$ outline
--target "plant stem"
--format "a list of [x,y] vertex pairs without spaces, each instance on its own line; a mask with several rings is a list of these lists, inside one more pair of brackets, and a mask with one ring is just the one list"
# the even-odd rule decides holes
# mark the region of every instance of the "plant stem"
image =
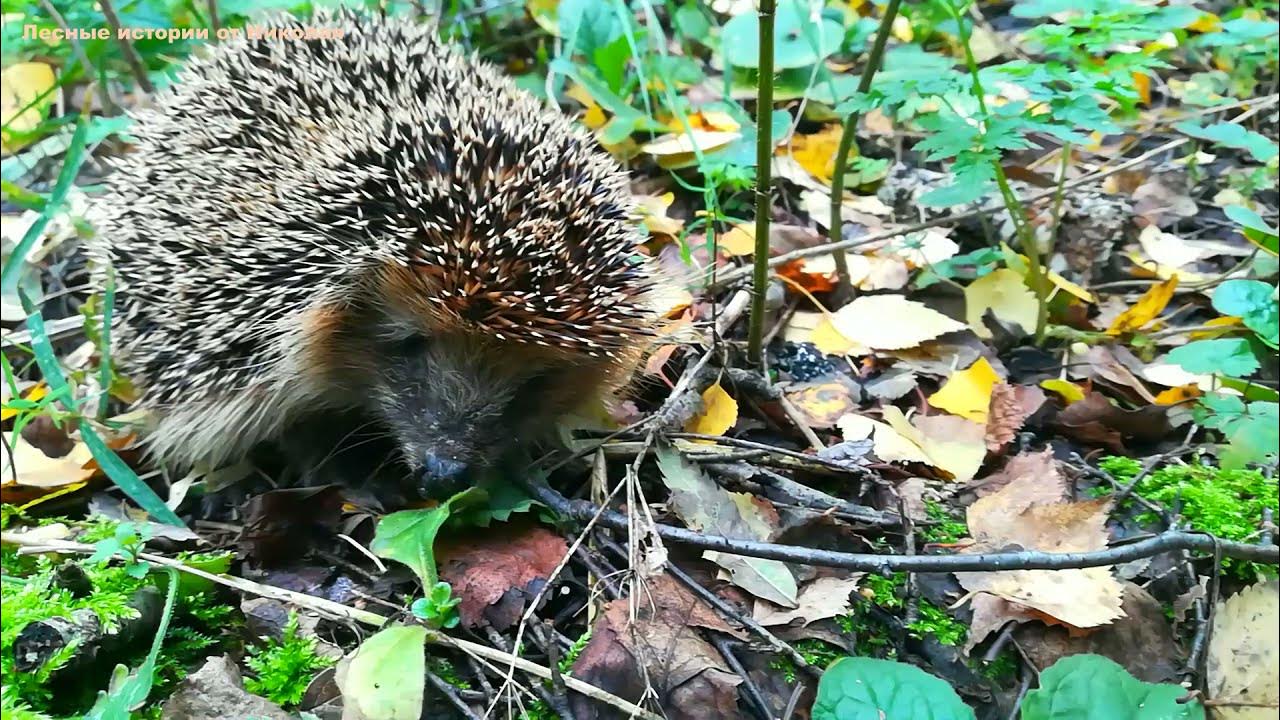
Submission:
[[155,88],[148,77],[144,63],[129,39],[120,34],[121,25],[119,18],[109,0],[100,0],[99,7],[110,29],[113,36],[117,38],[121,51],[132,72],[139,87],[148,94],[154,94]]
[[[828,236],[832,243],[842,240],[842,215],[841,211],[846,169],[855,138],[860,115],[857,111],[853,111],[845,118],[840,140],[834,162],[831,189],[831,200]],[[886,7],[856,91],[863,94],[869,91],[874,76],[882,62],[889,35],[902,0],[891,0]],[[846,255],[842,249],[833,252],[838,275],[838,288],[848,287],[849,275]]]
[[768,273],[769,228],[771,203],[770,188],[771,184],[773,79],[774,53],[774,18],[777,0],[759,0],[759,44],[757,118],[757,156],[755,245],[753,259],[753,281],[748,343],[748,357],[751,364],[760,365],[762,361],[762,344]]
[[[1047,306],[1049,291],[1048,279],[1043,270],[1042,260],[1033,231],[1029,228],[1023,206],[1012,189],[998,156],[992,159],[993,172],[1005,206],[1013,223],[1022,251],[1027,255],[1032,288],[1037,300],[1037,318],[1035,335],[1037,346],[1043,342],[1047,319]],[[990,117],[976,59],[972,52],[970,31],[953,0],[946,0],[947,7],[957,24],[959,37],[965,54],[966,64],[972,80],[972,89],[984,122]]]

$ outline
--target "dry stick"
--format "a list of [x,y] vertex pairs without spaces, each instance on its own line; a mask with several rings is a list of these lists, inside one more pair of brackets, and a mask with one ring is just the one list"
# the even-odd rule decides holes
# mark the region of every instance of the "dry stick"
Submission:
[[214,32],[215,37],[218,37],[221,30],[217,0],[207,0],[207,3],[211,28]]
[[64,33],[71,45],[72,49],[83,68],[86,75],[99,92],[103,112],[109,112],[115,107],[105,83],[99,82],[100,78],[93,77],[94,68],[76,34],[72,33],[63,16],[50,0],[41,0],[41,5]]
[[99,6],[113,35],[117,39],[123,54],[138,84],[146,93],[151,94],[155,92],[155,88],[147,76],[144,64],[129,39],[121,35],[121,26],[119,18],[109,0],[99,0]]
[[[842,238],[843,219],[842,208],[844,185],[844,175],[851,150],[854,145],[860,113],[852,111],[845,119],[834,162],[831,188],[830,221],[828,225],[828,235],[831,243],[838,243]],[[863,94],[869,91],[875,74],[881,64],[893,22],[897,15],[901,0],[891,0],[887,5],[858,85],[857,92]],[[842,249],[833,251],[838,277],[838,283],[842,290],[848,287],[850,279],[846,256]]]
[[[173,568],[185,573],[250,594],[274,599],[306,608],[332,619],[346,620],[376,627],[383,627],[389,619],[367,611],[349,607],[329,600],[228,575],[217,575],[166,557],[146,552],[138,553],[139,558],[160,566]],[[495,662],[511,663],[521,670],[545,680],[551,679],[551,671],[547,668],[511,654],[483,645],[435,632],[428,632],[427,641]],[[32,553],[49,552],[91,554],[96,551],[95,545],[62,540],[26,537],[20,533],[4,532],[0,534],[0,542],[17,545]],[[563,677],[564,683],[569,689],[647,720],[661,720],[660,716],[592,685],[571,677]]]
[[[1005,210],[1004,203],[997,203],[986,207],[960,214],[952,214],[916,224],[861,237],[799,249],[770,258],[767,264],[772,269],[795,260],[829,254],[836,250],[856,248],[939,226],[957,223]],[[1165,143],[1154,149],[1106,170],[1101,170],[1066,183],[1063,189],[1071,189],[1096,182],[1145,162],[1154,157],[1187,144],[1192,139],[1184,137]],[[712,289],[724,287],[752,274],[752,267],[742,267],[721,274],[712,285]],[[1229,122],[1236,124],[1279,102],[1280,95],[1256,100],[1256,105],[1247,112]],[[1024,206],[1053,196],[1059,191],[1056,187],[1020,199]]]
[[758,367],[762,360],[762,344],[768,277],[769,226],[771,205],[772,121],[774,53],[774,17],[777,0],[759,0],[759,47],[757,113],[757,159],[755,245],[754,249],[752,298],[748,337],[748,360]]
[[[690,546],[735,554],[804,564],[885,573],[900,572],[930,572],[934,573],[1042,569],[1075,569],[1113,565],[1179,550],[1214,552],[1215,547],[1221,547],[1222,556],[1272,565],[1280,565],[1280,547],[1255,545],[1218,539],[1202,533],[1165,532],[1143,540],[1098,551],[1059,553],[1034,551],[946,555],[920,555],[910,556],[850,553],[764,542],[732,539],[721,536],[705,534],[657,523],[656,531],[665,540]],[[593,518],[598,525],[618,529],[627,528],[627,517],[621,513],[600,508],[589,502],[569,500],[544,484],[528,483],[527,487],[535,498],[559,514],[578,519]]]

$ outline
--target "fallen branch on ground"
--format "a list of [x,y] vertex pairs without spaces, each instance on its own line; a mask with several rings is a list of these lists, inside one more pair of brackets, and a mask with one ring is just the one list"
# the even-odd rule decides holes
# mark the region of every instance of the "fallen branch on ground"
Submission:
[[[1221,556],[1272,565],[1280,565],[1280,547],[1273,545],[1255,545],[1219,539],[1209,534],[1171,531],[1162,533],[1142,540],[1097,551],[1065,553],[1030,551],[995,553],[911,556],[849,553],[710,535],[658,523],[655,529],[664,540],[715,551],[803,564],[882,573],[903,572],[962,572],[1043,569],[1075,569],[1112,565],[1150,557],[1168,552],[1183,550],[1211,553],[1218,552]],[[625,514],[609,510],[603,511],[593,503],[568,499],[545,485],[531,484],[527,487],[535,498],[559,514],[579,520],[598,516],[598,525],[620,530],[628,527]]]

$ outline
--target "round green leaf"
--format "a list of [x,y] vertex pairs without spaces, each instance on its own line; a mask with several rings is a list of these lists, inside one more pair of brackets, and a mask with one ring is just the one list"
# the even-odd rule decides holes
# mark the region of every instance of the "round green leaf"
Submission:
[[[808,3],[799,0],[783,0],[776,8],[774,30],[774,66],[779,70],[811,66],[834,53],[843,41],[844,29],[838,21],[824,16],[816,23],[808,15]],[[727,21],[722,32],[722,46],[726,63],[739,67],[758,68],[759,50],[759,18],[755,12],[744,12]]]
[[1187,694],[1186,689],[1178,685],[1146,683],[1133,677],[1122,666],[1107,658],[1098,655],[1082,654],[1062,658],[1040,675],[1040,688],[1028,693],[1022,705],[1022,720],[1204,720],[1204,711],[1199,702],[1179,703]]
[[1223,208],[1227,217],[1242,226],[1242,232],[1247,239],[1273,255],[1280,254],[1280,231],[1269,226],[1261,216],[1253,210],[1242,206],[1232,205]]
[[975,716],[946,682],[914,666],[903,663],[866,657],[847,657],[836,661],[827,669],[819,683],[816,700],[812,712],[812,720],[883,720],[887,718],[910,718],[914,720],[973,720]]
[[1248,340],[1241,338],[1224,338],[1194,341],[1171,351],[1167,357],[1168,362],[1179,365],[1190,373],[1223,375],[1231,377],[1245,377],[1254,373],[1260,366]]
[[1254,331],[1262,341],[1273,347],[1280,346],[1280,306],[1276,299],[1276,288],[1268,283],[1255,280],[1233,279],[1223,283],[1215,289],[1212,299],[1213,307],[1225,315],[1241,317],[1246,327]]
[[345,704],[356,709],[368,720],[418,720],[422,713],[424,694],[426,628],[416,625],[388,627],[366,640],[349,659],[340,664],[336,679],[342,692]]

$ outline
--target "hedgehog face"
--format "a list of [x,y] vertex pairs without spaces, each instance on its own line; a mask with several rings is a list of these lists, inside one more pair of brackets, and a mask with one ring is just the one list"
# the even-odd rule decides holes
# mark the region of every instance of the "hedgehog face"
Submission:
[[575,367],[557,367],[507,344],[461,333],[434,336],[412,333],[388,344],[374,373],[376,410],[396,438],[420,492],[425,497],[444,497],[475,483],[490,468],[508,455],[548,432],[556,418],[582,398],[564,385],[573,381]]

